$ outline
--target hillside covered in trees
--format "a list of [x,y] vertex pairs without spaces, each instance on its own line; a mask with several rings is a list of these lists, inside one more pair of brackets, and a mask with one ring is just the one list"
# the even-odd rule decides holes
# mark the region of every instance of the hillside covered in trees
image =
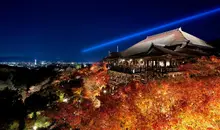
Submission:
[[[149,81],[145,84],[137,80],[131,79],[127,85],[117,86],[114,92],[109,91],[109,82],[111,79],[105,65],[102,66],[94,64],[91,68],[85,68],[77,70],[74,69],[55,74],[51,81],[46,83],[47,85],[36,91],[30,87],[26,92],[26,98],[22,98],[22,94],[15,91],[5,89],[0,93],[4,93],[0,100],[8,104],[15,104],[12,106],[21,106],[16,108],[20,115],[16,112],[6,115],[7,119],[7,123],[1,119],[2,124],[1,128],[10,129],[39,129],[48,129],[55,130],[60,129],[67,130],[71,129],[94,130],[131,130],[135,129],[176,130],[188,130],[195,129],[214,130],[220,128],[220,60],[216,57],[203,57],[198,59],[195,63],[190,63],[179,66],[180,75],[173,77],[166,77]],[[8,110],[5,109],[0,112],[7,111]]]

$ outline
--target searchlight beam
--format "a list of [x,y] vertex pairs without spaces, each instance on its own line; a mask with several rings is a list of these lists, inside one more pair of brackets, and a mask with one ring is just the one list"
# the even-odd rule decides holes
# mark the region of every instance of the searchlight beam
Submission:
[[83,53],[91,51],[104,47],[115,44],[116,43],[124,41],[132,38],[146,34],[151,33],[158,30],[169,27],[185,22],[189,21],[210,15],[215,13],[220,12],[220,8],[215,8],[217,9],[210,10],[206,12],[201,13],[194,15],[184,18],[178,20],[165,24],[161,25],[157,27],[152,28],[139,32],[123,37],[100,44],[86,49],[82,50]]

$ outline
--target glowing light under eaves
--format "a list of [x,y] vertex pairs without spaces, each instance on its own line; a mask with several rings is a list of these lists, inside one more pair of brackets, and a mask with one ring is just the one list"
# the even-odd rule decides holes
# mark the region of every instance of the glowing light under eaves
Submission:
[[216,13],[219,11],[220,11],[220,8],[215,8],[217,9],[210,10],[206,12],[201,13],[194,15],[184,18],[177,20],[176,21],[161,25],[160,26],[148,29],[141,32],[139,32],[123,37],[117,39],[95,46],[82,50],[82,52],[87,52],[91,51],[107,46],[123,41],[136,37],[142,35],[149,33],[165,28],[179,24],[185,22],[192,20],[197,19],[201,17],[202,17]]

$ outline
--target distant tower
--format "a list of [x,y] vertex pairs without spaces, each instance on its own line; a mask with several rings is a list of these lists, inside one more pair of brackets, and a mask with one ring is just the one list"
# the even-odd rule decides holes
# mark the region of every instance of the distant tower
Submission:
[[119,52],[119,47],[117,45],[117,52]]
[[37,59],[33,60],[35,61],[34,64],[35,65],[37,65]]
[[108,53],[109,57],[111,53],[109,50]]

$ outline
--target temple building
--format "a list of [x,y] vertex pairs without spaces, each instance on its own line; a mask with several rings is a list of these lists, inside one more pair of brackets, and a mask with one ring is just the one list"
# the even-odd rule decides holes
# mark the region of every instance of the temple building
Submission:
[[104,59],[108,64],[109,69],[120,71],[128,73],[137,73],[149,71],[166,72],[172,72],[176,70],[179,65],[184,63],[193,58],[201,56],[208,56],[213,55],[214,48],[210,45],[209,45],[204,41],[186,32],[181,30],[183,29],[180,28],[150,36],[127,49],[121,52],[112,52]]

